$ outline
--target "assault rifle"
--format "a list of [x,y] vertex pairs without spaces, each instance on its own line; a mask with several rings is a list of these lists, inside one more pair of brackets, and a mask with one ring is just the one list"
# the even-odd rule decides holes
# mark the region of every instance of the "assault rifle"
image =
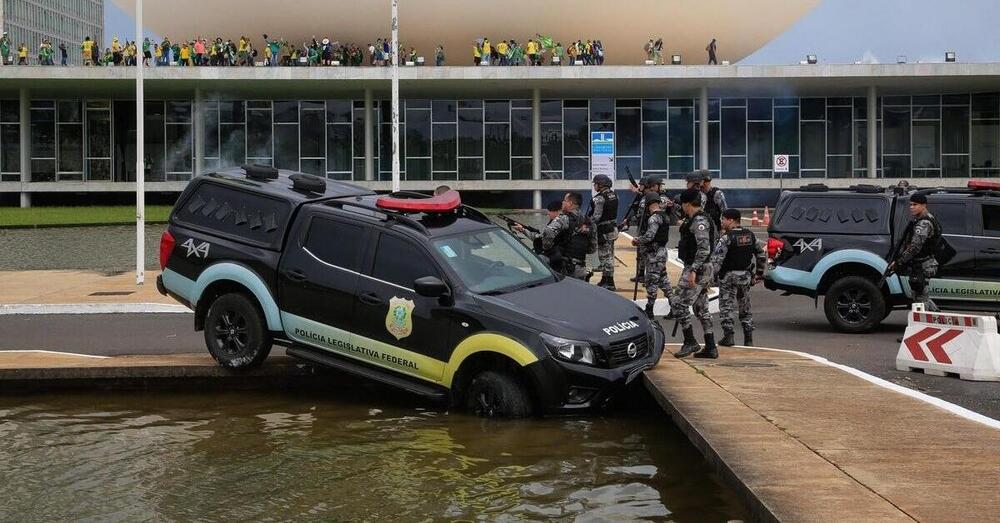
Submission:
[[[531,242],[533,250],[537,254],[542,254],[541,241],[541,231],[534,227],[522,223],[500,213],[498,216],[502,221],[504,221],[510,231],[515,234],[518,234]],[[532,238],[523,233],[519,233],[515,227],[515,226],[519,226],[523,229],[534,234],[536,238]]]
[[[643,191],[637,191],[637,192],[624,217],[620,224],[619,229],[624,230],[628,228],[629,222],[633,215],[639,212],[642,200],[644,196]],[[628,180],[633,187],[638,189],[638,184],[633,177],[630,172],[628,174]],[[629,171],[628,167],[626,165],[626,171]]]
[[507,227],[512,229],[516,226],[519,226],[525,230],[531,232],[535,234],[539,234],[542,232],[538,229],[515,220],[505,215],[501,214],[497,216],[509,226]]

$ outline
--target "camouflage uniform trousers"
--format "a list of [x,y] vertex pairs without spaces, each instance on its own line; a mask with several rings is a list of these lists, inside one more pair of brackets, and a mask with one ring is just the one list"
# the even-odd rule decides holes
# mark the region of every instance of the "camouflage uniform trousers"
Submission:
[[645,265],[644,285],[647,293],[647,303],[655,303],[659,290],[663,291],[665,297],[673,304],[673,295],[671,286],[666,268],[666,264],[668,253],[667,247],[665,245],[655,250],[651,248],[644,249],[642,258]]
[[929,297],[928,281],[936,275],[938,268],[938,263],[936,259],[931,257],[920,260],[915,260],[908,266],[904,268],[905,272],[908,276],[908,283],[912,292],[912,298],[915,303],[919,302],[924,304],[926,310],[936,312],[939,310],[935,303]]
[[569,277],[581,280],[585,280],[590,272],[587,268],[586,263],[566,258],[563,263],[563,273]]
[[618,232],[613,232],[598,236],[598,248],[597,252],[599,260],[599,270],[603,273],[613,277],[615,264],[614,249],[615,242],[618,236]]
[[751,309],[750,292],[752,281],[752,274],[747,271],[730,271],[720,278],[719,294],[720,308],[720,323],[724,331],[734,332],[734,318],[737,314],[744,331],[752,331],[754,327]]
[[707,267],[702,269],[702,273],[697,273],[696,282],[692,287],[688,279],[692,271],[689,267],[684,267],[674,294],[675,298],[671,302],[672,307],[675,303],[679,311],[677,320],[682,328],[686,329],[692,326],[692,315],[698,318],[705,332],[714,332],[712,320],[708,305],[708,285],[711,280],[711,269]]

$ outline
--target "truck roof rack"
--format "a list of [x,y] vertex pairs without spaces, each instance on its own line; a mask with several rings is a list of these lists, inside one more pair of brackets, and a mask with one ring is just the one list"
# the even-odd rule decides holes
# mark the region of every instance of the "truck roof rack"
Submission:
[[244,164],[241,167],[248,178],[256,180],[265,181],[273,180],[279,177],[279,170],[270,166],[258,164]]
[[828,186],[824,184],[820,183],[811,183],[809,184],[800,186],[798,190],[805,192],[826,192],[830,190]]

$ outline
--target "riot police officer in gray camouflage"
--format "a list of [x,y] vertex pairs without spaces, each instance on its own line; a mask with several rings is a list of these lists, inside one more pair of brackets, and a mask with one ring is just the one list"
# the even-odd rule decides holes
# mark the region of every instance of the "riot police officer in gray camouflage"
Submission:
[[612,188],[613,182],[608,176],[599,174],[593,177],[593,184],[595,193],[588,212],[588,216],[596,229],[597,251],[600,264],[599,269],[602,273],[601,279],[598,285],[615,292],[614,271],[615,264],[614,245],[619,233],[617,227],[618,199]]
[[667,245],[669,240],[669,217],[666,211],[661,208],[661,199],[656,193],[650,192],[644,196],[643,205],[646,210],[647,221],[645,225],[640,227],[640,236],[632,240],[632,244],[639,248],[640,258],[644,260],[645,272],[644,283],[647,293],[645,312],[648,318],[652,319],[654,306],[657,297],[658,291],[662,290],[665,296],[672,301],[673,295],[666,268],[666,264],[668,253]]
[[721,213],[722,232],[717,242],[712,257],[713,270],[719,283],[720,321],[725,336],[717,343],[723,346],[735,346],[733,317],[737,314],[744,333],[744,346],[753,346],[752,334],[754,326],[751,310],[750,295],[751,287],[762,279],[766,264],[766,255],[762,246],[752,231],[741,226],[741,212],[736,209],[727,209]]
[[566,276],[584,280],[589,279],[590,273],[586,266],[586,255],[595,252],[597,248],[597,240],[590,225],[589,220],[580,215],[580,208],[583,198],[577,193],[571,192],[566,194],[562,202],[562,212],[545,227],[542,232],[542,249],[547,252],[559,246],[563,259],[562,270]]
[[925,194],[917,192],[910,197],[909,210],[912,218],[904,232],[900,247],[894,261],[887,268],[886,274],[896,272],[902,275],[908,275],[908,282],[913,294],[913,301],[923,303],[927,311],[939,311],[937,307],[929,297],[927,283],[938,271],[938,262],[935,256],[941,246],[942,229],[938,221],[927,209],[927,198]]
[[[680,197],[683,212],[686,217],[679,230],[681,236],[678,246],[678,257],[685,264],[671,305],[676,304],[677,309],[674,314],[683,330],[684,340],[682,347],[674,356],[681,358],[697,352],[696,357],[717,358],[718,354],[715,342],[712,319],[709,311],[707,291],[712,278],[711,254],[715,241],[716,232],[710,217],[701,208],[702,194],[698,189],[691,188],[683,192]],[[692,323],[692,315],[689,306],[701,322],[704,332],[704,350],[695,340]]]

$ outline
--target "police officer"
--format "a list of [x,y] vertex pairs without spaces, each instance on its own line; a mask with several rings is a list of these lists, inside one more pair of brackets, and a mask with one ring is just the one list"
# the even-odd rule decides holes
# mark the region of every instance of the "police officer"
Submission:
[[909,209],[912,218],[905,230],[896,259],[888,266],[887,274],[894,272],[909,276],[908,280],[913,296],[913,301],[924,303],[927,311],[938,311],[937,307],[928,295],[927,282],[937,274],[938,264],[935,256],[940,246],[942,230],[938,221],[927,209],[927,198],[925,194],[918,192],[910,196]]
[[721,229],[721,218],[722,212],[728,208],[724,193],[721,189],[712,186],[712,180],[710,172],[706,170],[700,170],[695,172],[701,176],[701,181],[700,188],[706,197],[703,201],[703,209],[712,219],[715,224],[717,229]]
[[642,201],[648,217],[642,234],[632,240],[632,244],[636,246],[641,252],[641,259],[644,259],[645,273],[644,283],[647,293],[647,300],[645,311],[648,318],[652,319],[654,306],[657,296],[658,290],[662,290],[665,296],[670,300],[673,296],[668,274],[665,267],[668,254],[667,244],[669,239],[669,217],[666,211],[662,210],[660,197],[655,192],[648,192]]
[[595,195],[592,199],[588,215],[596,229],[597,249],[598,257],[600,262],[599,269],[603,274],[598,285],[612,291],[616,290],[614,279],[614,245],[618,235],[617,223],[618,199],[612,188],[613,182],[608,176],[598,174],[593,179],[593,183]]
[[722,230],[712,255],[713,272],[719,282],[720,298],[720,321],[725,335],[718,344],[724,346],[735,346],[733,316],[737,314],[743,329],[745,346],[752,346],[752,334],[754,327],[751,310],[750,295],[750,288],[762,279],[766,262],[766,254],[752,231],[741,226],[741,212],[736,209],[728,209],[722,212],[721,222]]
[[542,251],[549,251],[556,247],[560,249],[563,259],[562,270],[565,275],[579,279],[586,280],[590,274],[586,267],[586,255],[596,250],[596,238],[593,234],[589,222],[580,215],[580,207],[582,203],[582,197],[577,193],[566,193],[562,203],[562,212],[543,229],[542,236]]
[[[548,258],[550,267],[561,273],[562,256],[558,246],[546,251],[542,246],[542,231],[535,232],[525,229],[522,224],[518,223],[511,226],[511,228],[522,234],[532,242],[534,252],[537,254],[543,254]],[[551,224],[554,219],[562,212],[562,200],[552,200],[547,206],[547,216],[548,220],[547,224]]]
[[[678,255],[684,265],[673,303],[677,306],[676,317],[683,330],[684,343],[675,356],[680,359],[698,351],[697,357],[715,358],[718,356],[711,316],[708,309],[707,289],[712,277],[711,255],[716,233],[711,220],[701,207],[701,192],[693,187],[680,194],[682,209],[686,217],[680,228],[681,237],[678,246]],[[705,348],[701,348],[694,337],[691,314],[689,307],[693,308],[694,313],[701,322],[704,332]]]
[[[703,174],[697,171],[689,174],[685,177],[687,190],[696,189],[699,191],[699,199],[701,203],[701,208],[704,209],[707,202],[707,197],[700,190],[703,178]],[[678,193],[673,199],[674,204],[673,209],[676,218],[682,220],[686,218],[680,201],[681,193]]]

